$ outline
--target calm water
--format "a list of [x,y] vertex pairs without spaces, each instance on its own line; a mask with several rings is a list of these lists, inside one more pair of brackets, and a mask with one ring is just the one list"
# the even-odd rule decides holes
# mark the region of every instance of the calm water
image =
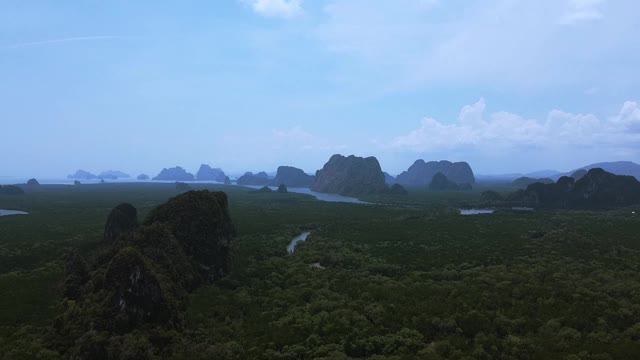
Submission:
[[[307,188],[288,188],[289,192],[305,194],[313,196],[317,199],[321,201],[332,202],[340,202],[362,204],[370,204],[356,198],[344,196],[336,194],[319,193],[311,190]],[[253,189],[259,189],[264,186],[244,186]],[[277,187],[270,187],[273,191],[277,190]]]
[[459,209],[461,215],[473,215],[486,214],[490,214],[494,213],[495,210],[489,209]]
[[12,210],[8,210],[0,209],[0,216],[19,215],[25,215],[29,214],[27,212]]
[[290,253],[294,252],[296,246],[298,242],[305,241],[310,234],[312,232],[306,231],[293,238],[290,243],[287,247],[287,251]]

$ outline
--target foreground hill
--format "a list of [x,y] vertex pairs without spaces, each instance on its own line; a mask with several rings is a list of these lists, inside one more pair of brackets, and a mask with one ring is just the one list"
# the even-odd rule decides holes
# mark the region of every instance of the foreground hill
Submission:
[[457,162],[453,163],[445,160],[441,161],[432,161],[426,162],[421,159],[414,162],[408,170],[397,176],[396,181],[397,183],[408,186],[426,186],[430,184],[435,174],[440,173],[444,175],[450,180],[459,184],[466,183],[471,184],[475,183],[475,176],[469,164],[465,162]]
[[[77,254],[68,255],[65,266],[64,296],[70,303],[63,314],[56,319],[50,337],[54,349],[66,358],[77,359],[151,359],[147,351],[140,351],[131,343],[142,340],[141,334],[150,340],[160,331],[173,331],[182,328],[189,293],[201,285],[210,283],[228,274],[230,270],[230,247],[235,231],[229,215],[226,193],[203,190],[185,193],[175,197],[151,211],[142,225],[138,226],[137,211],[131,204],[119,204],[111,213],[105,227],[104,248],[89,262]],[[143,344],[146,350],[150,345],[146,339]]]
[[385,183],[385,178],[378,161],[375,157],[370,157],[364,158],[351,155],[347,157],[337,154],[332,156],[322,169],[316,172],[315,181],[312,187],[312,190],[325,193],[332,193],[344,195],[354,195],[380,193],[387,191],[387,187]]

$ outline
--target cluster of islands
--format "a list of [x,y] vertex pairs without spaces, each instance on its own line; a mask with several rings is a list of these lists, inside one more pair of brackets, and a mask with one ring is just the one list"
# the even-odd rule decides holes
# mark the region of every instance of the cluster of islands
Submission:
[[[221,169],[202,164],[195,175],[179,166],[162,169],[154,178],[142,173],[135,178],[140,181],[154,181],[175,182],[178,190],[190,190],[189,182],[212,182],[227,185],[236,185],[261,188],[256,192],[272,192],[274,187],[280,192],[287,192],[289,188],[304,188],[318,193],[335,194],[357,198],[362,196],[379,195],[407,196],[408,188],[427,189],[431,191],[471,191],[477,182],[474,172],[468,162],[432,161],[416,160],[408,169],[395,177],[383,171],[376,157],[345,156],[338,154],[332,156],[324,166],[312,175],[292,166],[280,166],[275,173],[259,172],[247,172],[233,180]],[[508,179],[509,184],[521,189],[505,195],[490,190],[483,193],[483,197],[490,205],[500,205],[575,208],[603,208],[636,204],[640,198],[640,165],[627,161],[588,165],[567,173],[548,171],[519,176],[513,174],[502,176],[501,181]],[[129,174],[115,170],[103,171],[97,175],[81,169],[67,177],[74,180],[75,185],[81,185],[82,180],[115,180],[132,178]],[[0,186],[0,193],[18,195],[39,185],[37,179],[30,179],[26,184]],[[545,177],[533,177],[540,174],[549,175]],[[483,181],[492,181],[484,177]]]

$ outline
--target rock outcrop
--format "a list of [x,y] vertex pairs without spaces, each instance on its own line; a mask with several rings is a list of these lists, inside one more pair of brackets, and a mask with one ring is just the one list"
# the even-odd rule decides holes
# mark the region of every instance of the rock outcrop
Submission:
[[148,175],[144,174],[141,174],[137,176],[137,180],[139,180],[144,181],[149,180],[150,177]]
[[[126,357],[117,356],[123,338],[137,333],[151,339],[154,335],[182,328],[190,293],[202,284],[217,279],[230,269],[229,248],[234,232],[228,213],[226,194],[206,191],[192,191],[173,198],[166,203],[153,210],[142,225],[127,233],[123,233],[113,241],[103,246],[101,252],[92,257],[92,263],[88,264],[78,254],[71,254],[65,263],[65,279],[63,283],[63,291],[69,302],[65,301],[64,313],[55,319],[50,336],[50,341],[63,358],[84,359],[103,359],[107,353],[111,354],[109,358],[141,358],[130,354]],[[119,205],[111,213],[136,212],[131,205]]]
[[237,179],[237,185],[250,186],[265,186],[270,184],[271,182],[267,174],[263,172],[256,174],[251,173],[253,172],[246,172],[244,175]]
[[475,183],[475,176],[469,164],[465,162],[457,162],[453,163],[445,160],[441,161],[432,161],[426,162],[423,160],[418,160],[407,170],[396,177],[396,182],[406,186],[425,186],[431,183],[435,174],[439,172],[446,176],[449,180],[459,184],[466,183],[472,184]]
[[268,193],[272,193],[275,191],[271,189],[271,188],[267,186],[263,186],[262,188],[254,190],[250,190],[249,193],[253,194]]
[[280,193],[288,193],[288,190],[286,185],[284,184],[280,184],[278,187],[277,192]]
[[281,166],[277,168],[277,173],[272,183],[273,185],[278,186],[282,183],[288,187],[297,187],[308,188],[312,185],[314,181],[314,177],[305,173],[303,170],[294,167],[286,166]]
[[597,168],[588,171],[583,177],[576,181],[573,177],[562,176],[556,183],[549,184],[535,183],[530,185],[525,189],[510,195],[510,200],[520,201],[529,206],[533,206],[557,208],[598,209],[635,205],[640,203],[640,181],[631,176],[615,175]]
[[396,179],[393,176],[386,172],[383,172],[385,179],[385,183],[389,185],[396,183]]
[[575,181],[579,180],[587,174],[587,170],[583,169],[581,169],[572,173],[570,177],[574,179]]
[[222,192],[192,191],[179,195],[162,205],[151,211],[144,224],[161,223],[167,225],[183,247],[186,254],[196,260],[206,272],[208,279],[215,279],[226,275],[230,270],[230,245],[235,232],[228,210],[228,202],[226,194]]
[[170,181],[194,181],[194,176],[179,166],[172,168],[165,168],[155,177],[151,180]]
[[136,229],[138,225],[137,209],[130,204],[126,203],[122,203],[113,208],[108,217],[105,226],[103,236],[103,241],[107,243],[111,243],[117,239],[120,235],[128,233]]
[[34,178],[30,179],[29,179],[26,184],[29,186],[38,186],[41,184]]
[[312,190],[325,193],[334,193],[344,195],[359,195],[386,192],[388,188],[385,183],[384,176],[379,163],[375,157],[362,158],[352,155],[347,157],[337,154],[332,156],[322,169],[316,172],[315,181],[312,187]]
[[443,174],[443,173],[439,172],[434,175],[430,184],[429,185],[429,190],[436,191],[456,191],[460,190],[460,186],[456,183],[450,180]]
[[528,177],[522,177],[515,179],[512,183],[512,185],[524,188],[532,184],[537,183],[550,184],[555,182],[552,179],[548,178],[539,178],[539,179]]
[[221,183],[225,182],[226,175],[222,169],[218,168],[212,168],[208,165],[202,164],[199,169],[196,175],[196,179],[199,181],[213,181]]
[[128,178],[132,177],[128,174],[120,171],[108,170],[109,171],[104,171],[97,175],[97,178],[115,180],[121,178]]
[[408,195],[408,193],[406,189],[401,185],[399,184],[394,184],[390,186],[389,193],[393,195]]
[[97,179],[96,175],[93,174],[89,172],[79,169],[74,174],[66,176],[68,177],[66,178],[73,179],[81,179],[88,180]]

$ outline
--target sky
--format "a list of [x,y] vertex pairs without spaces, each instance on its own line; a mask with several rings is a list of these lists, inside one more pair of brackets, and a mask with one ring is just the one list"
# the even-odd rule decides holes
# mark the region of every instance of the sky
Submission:
[[194,173],[203,162],[234,174],[246,171],[273,171],[280,165],[292,165],[313,173],[334,154],[376,156],[384,170],[397,175],[418,159],[468,161],[476,174],[516,173],[547,169],[566,171],[591,163],[623,160],[640,161],[640,10],[640,2],[633,0],[195,0],[184,1],[116,0],[4,0],[0,4],[0,176],[64,176],[80,168],[96,173],[108,169],[155,175],[164,167],[181,166]]

